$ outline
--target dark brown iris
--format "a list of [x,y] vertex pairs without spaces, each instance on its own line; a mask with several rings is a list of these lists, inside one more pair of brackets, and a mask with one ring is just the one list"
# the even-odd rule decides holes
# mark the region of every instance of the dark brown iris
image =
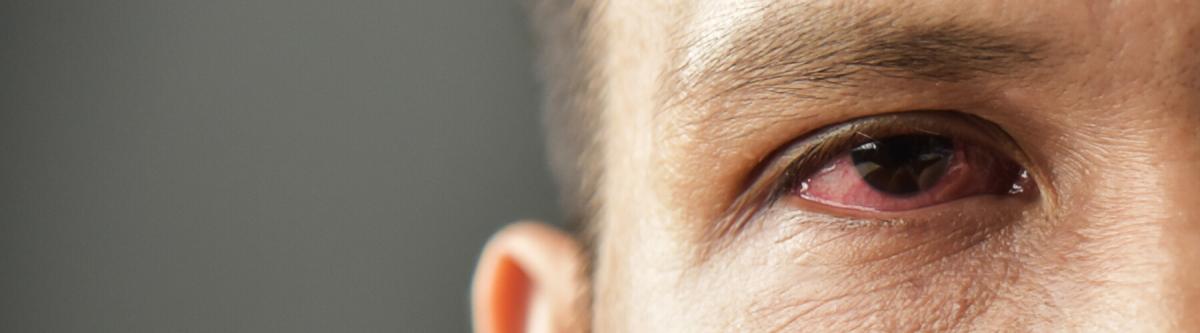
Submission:
[[932,187],[945,175],[954,153],[954,146],[952,140],[941,136],[921,134],[911,134],[890,137],[866,143],[855,148],[850,152],[852,160],[857,170],[867,184],[884,193],[896,196],[907,196],[919,193]]

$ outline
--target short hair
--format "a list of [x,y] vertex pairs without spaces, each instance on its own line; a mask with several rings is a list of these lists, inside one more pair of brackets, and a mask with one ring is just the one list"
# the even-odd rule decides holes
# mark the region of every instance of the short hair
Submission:
[[542,121],[549,163],[559,192],[559,202],[565,214],[566,224],[582,242],[586,251],[590,251],[594,243],[595,227],[592,223],[602,204],[597,194],[603,177],[601,139],[601,114],[604,108],[602,74],[598,65],[602,53],[601,44],[594,36],[594,24],[600,3],[592,0],[530,0],[529,7],[538,54],[536,61],[537,75],[542,85]]

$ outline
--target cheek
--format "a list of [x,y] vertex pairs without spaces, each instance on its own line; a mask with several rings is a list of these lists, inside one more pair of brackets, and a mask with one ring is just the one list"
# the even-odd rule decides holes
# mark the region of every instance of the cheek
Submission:
[[[1008,252],[982,243],[986,238],[1005,236],[962,224],[927,233],[897,232],[881,236],[869,231],[809,232],[788,239],[787,244],[770,243],[774,249],[760,248],[726,264],[721,272],[728,273],[727,288],[738,290],[748,299],[741,300],[745,310],[729,312],[754,314],[754,321],[736,331],[807,331],[816,326],[829,331],[951,331],[987,321],[988,311],[1010,307],[994,297],[997,290],[1005,290],[1011,281],[1005,273],[1018,270],[1017,263]],[[766,263],[762,265],[746,264],[755,262]]]

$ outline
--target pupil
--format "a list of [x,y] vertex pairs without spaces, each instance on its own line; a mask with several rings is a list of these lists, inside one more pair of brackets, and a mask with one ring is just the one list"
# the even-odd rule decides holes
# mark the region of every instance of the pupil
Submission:
[[935,185],[946,172],[954,152],[953,142],[946,137],[920,134],[909,134],[890,137],[866,143],[851,150],[851,157],[857,171],[870,186],[884,193],[897,196],[906,196],[916,194]]

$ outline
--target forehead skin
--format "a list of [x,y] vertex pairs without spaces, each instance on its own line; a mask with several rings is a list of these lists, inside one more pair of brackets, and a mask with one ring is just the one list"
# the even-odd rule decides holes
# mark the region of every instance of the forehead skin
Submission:
[[[797,331],[815,327],[839,330],[1165,331],[1200,326],[1200,196],[1191,193],[1200,182],[1200,93],[1200,3],[1185,1],[816,1],[684,1],[608,0],[595,28],[608,53],[601,57],[607,109],[602,116],[606,178],[600,191],[606,205],[597,218],[602,227],[596,254],[594,322],[599,332]],[[738,233],[714,235],[710,230],[738,195],[746,176],[774,150],[817,128],[862,116],[921,109],[953,109],[972,113],[1001,125],[1028,154],[1043,192],[1042,208],[1023,218],[1002,249],[974,249],[953,259],[954,266],[918,265],[899,259],[859,265],[831,261],[856,248],[816,247],[818,235],[783,223],[763,223]],[[829,34],[833,42],[854,44],[886,26],[903,33],[953,27],[1010,47],[1015,52],[982,57],[1006,61],[970,63],[958,67],[873,68],[840,49],[831,53],[790,41],[823,41],[812,34]],[[820,63],[805,56],[861,68],[845,78],[849,84],[805,81],[800,63]],[[767,59],[763,55],[792,47],[818,50]],[[843,18],[879,16],[887,24],[843,22]],[[921,262],[950,262],[939,253],[927,253]],[[946,63],[957,59],[933,56],[932,63]]]

